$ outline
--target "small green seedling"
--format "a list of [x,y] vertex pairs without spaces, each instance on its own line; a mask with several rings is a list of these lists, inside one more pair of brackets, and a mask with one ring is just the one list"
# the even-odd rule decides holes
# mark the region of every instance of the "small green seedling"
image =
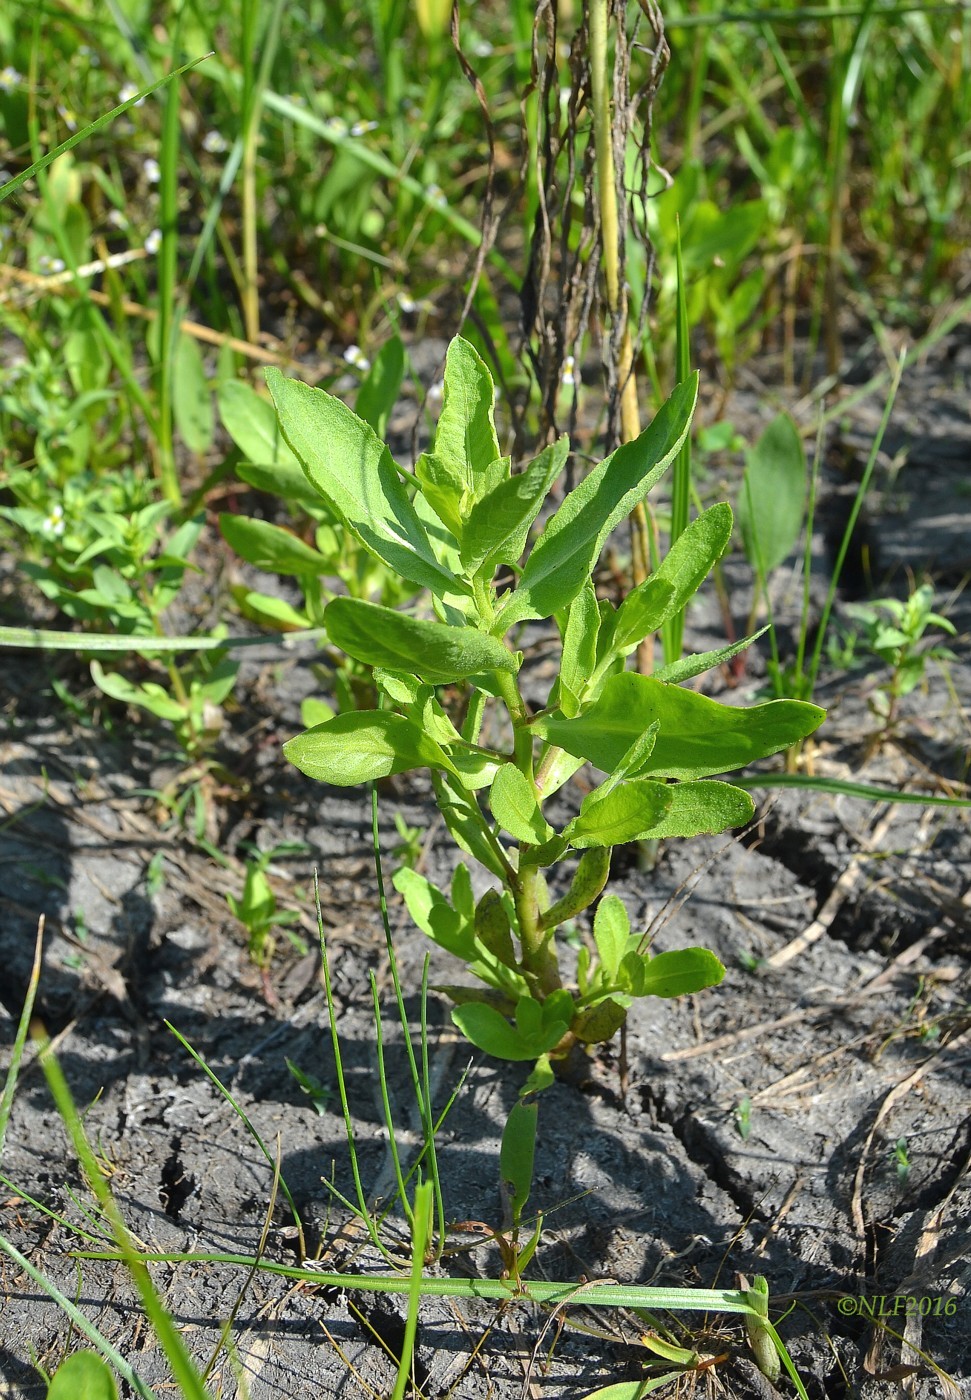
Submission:
[[246,843],[252,854],[246,863],[246,876],[242,896],[238,899],[231,894],[225,895],[232,914],[247,930],[249,937],[248,949],[251,960],[264,972],[271,962],[276,946],[273,929],[285,927],[289,939],[299,953],[306,954],[307,946],[303,939],[289,927],[300,920],[299,911],[279,909],[274,891],[265,872],[273,861],[283,854],[305,853],[306,847],[301,843],[284,843],[264,853]]
[[947,618],[933,611],[934,589],[926,583],[914,590],[906,600],[887,598],[867,603],[845,605],[844,612],[863,627],[861,632],[848,631],[830,647],[830,660],[847,667],[861,663],[861,654],[877,658],[890,668],[890,681],[872,692],[869,701],[871,710],[881,723],[881,734],[888,734],[896,725],[900,700],[924,682],[928,660],[940,663],[955,660],[954,653],[936,642],[924,647],[919,647],[928,628],[934,627],[951,636],[957,635],[955,627]]
[[911,1164],[906,1137],[899,1137],[892,1148],[892,1159],[895,1165],[898,1183],[902,1187],[906,1187],[911,1169]]
[[333,1096],[332,1090],[325,1085],[315,1076],[303,1070],[291,1060],[285,1057],[285,1062],[288,1069],[318,1115],[323,1116],[327,1111],[328,1106]]
[[751,1132],[751,1116],[752,1106],[750,1096],[745,1095],[736,1106],[734,1113],[736,1128],[741,1139],[746,1142]]
[[[446,828],[462,852],[476,861],[496,882],[476,900],[467,864],[457,864],[448,895],[413,870],[401,868],[393,879],[418,927],[465,964],[475,982],[444,988],[456,1004],[452,1016],[469,1040],[485,1052],[510,1060],[564,1059],[575,1047],[610,1040],[636,998],[693,993],[722,981],[724,967],[703,947],[653,953],[616,895],[604,896],[614,845],[711,833],[748,822],[754,810],[748,793],[713,777],[784,749],[816,729],[824,713],[809,703],[779,700],[749,708],[724,706],[680,684],[738,651],[738,647],[682,659],[649,676],[627,671],[627,657],[691,599],[729,544],[734,520],[728,504],[715,504],[690,523],[653,574],[618,605],[597,598],[591,574],[610,534],[661,477],[687,437],[697,393],[696,374],[677,387],[645,432],[594,468],[554,511],[523,562],[529,531],[567,459],[569,444],[563,437],[514,475],[495,434],[493,381],[473,347],[456,338],[447,353],[442,412],[432,450],[421,455],[412,474],[398,466],[371,426],[333,397],[269,370],[267,376],[283,436],[310,481],[349,536],[432,599],[403,611],[355,597],[334,598],[323,618],[331,643],[371,671],[382,705],[329,719],[285,744],[286,757],[311,778],[342,786],[427,768]],[[524,623],[544,620],[556,626],[560,643],[559,671],[542,706],[528,706],[518,680],[526,657],[518,645]],[[561,828],[552,826],[543,807],[587,761],[603,775]],[[556,932],[598,901],[590,942],[581,947],[574,985],[565,985]],[[545,875],[566,859],[577,861],[567,890],[553,899]],[[463,714],[446,713],[437,687],[465,683]],[[513,567],[516,587],[500,592],[496,573]]]

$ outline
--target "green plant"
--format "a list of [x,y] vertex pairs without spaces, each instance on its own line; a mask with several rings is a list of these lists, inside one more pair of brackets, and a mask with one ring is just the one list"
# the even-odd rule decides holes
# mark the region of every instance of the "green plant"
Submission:
[[940,663],[955,660],[953,652],[936,641],[928,646],[920,646],[929,627],[953,636],[957,630],[948,619],[933,610],[934,592],[932,585],[925,583],[913,590],[907,599],[885,598],[866,603],[845,604],[843,610],[848,617],[861,625],[861,630],[845,630],[839,638],[831,639],[829,653],[832,663],[848,668],[862,663],[868,658],[877,658],[890,668],[888,684],[877,687],[869,697],[870,708],[881,724],[880,734],[889,734],[897,724],[900,700],[924,682],[928,660]]
[[[593,944],[580,951],[575,990],[564,987],[555,930],[592,905],[608,883],[611,848],[622,842],[714,832],[748,821],[754,807],[747,793],[710,777],[784,748],[816,729],[824,712],[800,701],[778,701],[748,709],[728,708],[679,685],[734,650],[688,658],[649,676],[626,672],[626,658],[692,596],[729,543],[733,518],[728,505],[713,506],[689,525],[654,573],[617,606],[596,597],[590,573],[609,534],[661,476],[686,438],[696,395],[696,375],[680,385],[644,433],[600,464],[565,498],[520,566],[529,530],[567,457],[566,439],[546,449],[517,476],[500,453],[493,420],[494,389],[489,373],[471,346],[456,338],[447,356],[443,407],[433,450],[420,457],[413,476],[401,470],[371,428],[331,395],[267,372],[283,434],[314,487],[361,545],[432,596],[435,621],[355,598],[335,598],[323,612],[331,642],[371,669],[383,706],[330,719],[284,745],[289,760],[318,780],[346,786],[418,768],[429,768],[439,808],[455,843],[499,881],[476,902],[467,865],[457,865],[449,896],[407,868],[394,877],[414,919],[434,941],[461,960],[484,987],[450,987],[456,1023],[477,1047],[507,1059],[563,1058],[575,1045],[609,1040],[638,996],[675,996],[720,982],[725,970],[712,952],[696,948],[651,955],[646,936],[632,933],[624,906],[614,894],[601,899],[593,922]],[[560,671],[542,709],[531,711],[517,682],[524,656],[505,641],[527,621],[553,618],[561,636]],[[588,760],[606,775],[559,832],[546,819],[542,806]],[[553,901],[543,873],[574,853],[579,859],[569,891]],[[435,686],[465,681],[465,710],[458,727],[441,706]],[[517,587],[499,594],[494,577],[502,564],[516,568]]]
[[260,969],[267,970],[272,959],[276,944],[272,931],[276,928],[286,928],[288,938],[300,954],[307,952],[306,942],[290,928],[302,917],[297,910],[279,909],[276,895],[266,873],[272,863],[282,855],[304,854],[308,848],[303,842],[280,843],[268,851],[261,851],[249,843],[244,843],[245,848],[252,853],[246,862],[246,873],[243,891],[240,899],[229,893],[226,898],[232,914],[246,929],[249,937],[248,948],[250,958]]
[[[337,517],[306,479],[298,461],[281,436],[272,406],[245,383],[232,379],[221,386],[218,397],[222,422],[245,459],[236,466],[237,475],[251,487],[276,496],[299,521],[309,522],[313,543],[306,541],[306,522],[296,531],[258,518],[226,513],[219,516],[221,534],[241,558],[258,569],[293,578],[302,595],[302,607],[295,607],[283,598],[238,584],[231,591],[242,613],[253,621],[282,630],[311,628],[323,630],[325,605],[340,591],[356,598],[375,598],[390,607],[413,598],[416,588],[360,546],[356,538],[343,530]],[[402,381],[405,359],[402,342],[396,336],[383,347],[357,390],[357,412],[378,434],[383,436]],[[341,654],[332,657],[335,666],[324,673],[336,692],[341,711],[374,702],[373,690],[359,664]]]
[[907,1140],[905,1137],[900,1137],[896,1141],[892,1149],[891,1157],[895,1165],[898,1182],[902,1188],[906,1186],[911,1168],[911,1164]]

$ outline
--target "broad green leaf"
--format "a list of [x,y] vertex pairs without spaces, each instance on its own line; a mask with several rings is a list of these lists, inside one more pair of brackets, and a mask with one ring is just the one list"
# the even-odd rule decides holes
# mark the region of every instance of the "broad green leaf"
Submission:
[[47,1400],[117,1400],[118,1393],[114,1378],[105,1361],[94,1352],[77,1352],[61,1363],[53,1377],[47,1393]]
[[455,540],[460,542],[464,536],[466,514],[468,509],[469,499],[464,486],[454,470],[433,453],[421,453],[415,466],[415,476],[419,484],[421,496]]
[[639,780],[620,784],[607,794],[591,793],[582,801],[580,814],[564,828],[563,836],[576,848],[611,846],[642,839],[661,821],[670,803],[670,791],[668,785],[659,782]]
[[214,434],[214,415],[210,390],[206,381],[204,364],[199,344],[194,337],[184,333],[179,335],[175,351],[173,369],[173,413],[180,436],[188,449],[199,455],[206,453],[212,445]]
[[629,998],[617,999],[612,997],[603,999],[581,1014],[572,1028],[579,1041],[587,1044],[600,1044],[610,1040],[627,1019]]
[[[328,507],[297,463],[291,466],[281,463],[274,466],[241,462],[235,468],[236,475],[245,483],[262,492],[282,498],[292,507],[298,506],[315,515],[330,514]],[[272,408],[267,404],[268,409],[272,414]]]
[[649,996],[672,998],[697,992],[720,983],[725,976],[725,968],[711,950],[695,947],[661,953],[655,956],[633,952],[626,955],[620,969],[622,981],[629,977],[631,993],[637,997]]
[[697,393],[698,379],[696,374],[675,390],[648,427],[635,441],[625,444],[589,473],[577,488],[570,493],[548,523],[528,558],[517,588],[509,596],[499,615],[504,629],[526,619],[547,617],[569,605],[589,576],[609,534],[655,484],[678,451],[689,427]]
[[306,697],[301,701],[300,710],[301,722],[309,729],[328,722],[335,717],[335,711],[329,703],[316,697]]
[[268,369],[266,375],[285,437],[301,461],[309,479],[363,545],[404,578],[436,593],[469,593],[469,586],[439,563],[426,532],[397,473],[390,452],[369,426],[338,400],[323,391],[284,377],[278,370]]
[[498,770],[490,792],[490,803],[493,814],[500,826],[519,842],[525,844],[540,845],[553,835],[553,830],[543,816],[540,809],[534,784],[512,763],[505,763]]
[[186,707],[180,702],[172,698],[157,683],[149,682],[142,685],[135,685],[119,674],[112,672],[105,672],[98,661],[94,660],[90,663],[92,677],[100,690],[112,698],[140,708],[145,708],[160,718],[176,722],[186,718]]
[[102,389],[107,383],[111,368],[110,358],[104,353],[97,327],[98,313],[91,302],[79,302],[72,311],[69,320],[70,330],[63,344],[64,361],[74,389],[77,395],[92,393]]
[[488,369],[472,345],[460,337],[455,337],[448,346],[444,375],[443,404],[434,439],[434,455],[453,475],[469,506],[476,499],[482,475],[501,456],[494,421],[494,384]]
[[659,730],[655,746],[644,771],[660,777],[697,778],[730,771],[782,750],[812,733],[826,716],[818,706],[799,701],[777,700],[748,708],[723,705],[707,697],[630,671],[608,679],[599,698],[574,720],[540,716],[531,724],[535,732],[577,757],[588,760],[610,774],[634,742],[651,723],[658,722]]
[[337,786],[348,786],[421,767],[450,769],[450,761],[440,747],[407,718],[382,711],[360,711],[341,715],[294,738],[282,746],[288,760],[309,777]]
[[358,390],[355,405],[356,414],[373,429],[378,437],[383,440],[386,436],[388,421],[396,401],[404,373],[405,361],[404,345],[396,334],[380,350]]
[[604,974],[608,981],[613,981],[622,958],[626,950],[630,933],[630,924],[628,915],[622,900],[617,895],[607,894],[600,900],[594,919],[594,938]]
[[538,1112],[538,1106],[535,1102],[526,1104],[519,1100],[512,1106],[502,1134],[500,1153],[500,1177],[507,1190],[509,1206],[514,1224],[518,1223],[532,1187]]
[[243,616],[252,621],[269,624],[282,630],[302,630],[310,628],[311,622],[307,615],[299,612],[290,604],[283,599],[246,589],[244,585],[231,588],[232,594]]
[[604,613],[598,647],[598,654],[601,665],[609,658],[623,658],[631,654],[644,638],[660,626],[660,621],[668,615],[674,595],[673,586],[655,572],[630,592],[616,610]]
[[266,521],[224,513],[219,516],[220,531],[225,539],[240,557],[263,571],[285,575],[319,577],[326,569],[327,561],[317,550],[306,544],[290,531]]
[[473,1045],[494,1057],[514,1061],[531,1060],[554,1048],[570,1027],[567,1019],[546,1019],[544,1008],[530,997],[522,997],[517,1005],[515,1027],[493,1006],[480,1001],[453,1008],[452,1018]]
[[482,946],[508,968],[514,968],[518,963],[511,933],[511,921],[506,904],[499,890],[492,888],[486,891],[475,907],[474,916],[475,937]]
[[583,695],[586,684],[595,669],[597,656],[597,641],[600,623],[598,604],[592,579],[588,578],[570,605],[564,634],[559,679],[559,704],[564,713],[571,716],[576,714],[578,706],[576,697]]
[[[231,380],[220,385],[217,392],[217,401],[223,425],[246,460],[254,465],[279,469],[282,480],[295,479],[310,495],[310,490],[299,461],[284,439],[277,416],[271,403],[241,380]],[[280,491],[279,486],[275,484],[270,489]],[[260,483],[255,483],[262,489],[268,489]]]
[[569,454],[569,439],[564,435],[555,443],[547,447],[520,473],[502,482],[472,506],[462,534],[461,563],[470,574],[485,568],[491,574],[500,563],[517,563],[525,547],[529,528],[543,504],[552,485],[561,472]]
[[460,915],[437,887],[412,869],[401,867],[392,876],[394,886],[403,897],[409,913],[417,926],[440,947],[467,962],[477,957],[471,922]]
[[[451,1014],[453,1021],[473,1046],[497,1058],[512,1061],[523,1061],[535,1058],[538,1053],[542,1053],[526,1042],[518,1030],[496,1008],[480,1001],[453,1007]],[[554,1041],[546,1049],[552,1048]]]
[[670,805],[656,826],[646,833],[649,840],[676,837],[691,837],[702,834],[716,834],[729,828],[742,826],[752,819],[755,804],[746,793],[728,783],[710,780],[669,783]]
[[363,663],[387,669],[412,672],[431,684],[443,684],[490,670],[514,673],[518,670],[517,658],[502,642],[470,627],[454,627],[443,623],[415,619],[389,608],[362,600],[340,597],[329,602],[324,614],[328,636],[334,644]]
[[805,453],[798,430],[789,415],[780,414],[767,427],[752,450],[746,453],[747,463],[738,504],[738,519],[747,558],[759,576],[763,579],[788,557],[799,539],[805,514],[807,481]]

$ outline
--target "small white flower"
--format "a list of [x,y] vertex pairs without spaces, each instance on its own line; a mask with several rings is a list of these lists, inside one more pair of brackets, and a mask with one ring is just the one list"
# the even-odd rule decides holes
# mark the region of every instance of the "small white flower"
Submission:
[[429,387],[427,395],[427,400],[432,403],[441,401],[444,393],[444,380],[438,380]]
[[57,111],[60,116],[69,130],[73,132],[77,130],[78,126],[78,120],[75,112],[71,109],[62,104],[57,106]]
[[42,529],[45,534],[52,537],[59,537],[63,535],[65,530],[65,524],[63,507],[59,504],[55,504],[51,509],[42,524]]
[[46,254],[42,254],[38,259],[38,271],[47,274],[55,274],[65,271],[65,264],[62,259],[50,256]]
[[403,292],[397,294],[397,300],[400,310],[405,314],[412,314],[418,310],[418,303],[409,295]]
[[161,171],[158,162],[153,158],[149,157],[144,160],[143,165],[143,173],[147,182],[151,184],[158,184],[161,178]]
[[144,247],[147,254],[151,256],[158,252],[162,242],[162,234],[160,229],[155,228],[150,231],[145,240]]
[[128,225],[128,221],[126,216],[122,210],[114,208],[107,214],[107,222],[117,229],[125,229]]
[[446,197],[444,192],[441,187],[436,184],[431,184],[425,188],[425,195],[428,202],[436,205],[442,208],[446,203]]
[[563,385],[572,387],[578,383],[578,379],[575,370],[575,358],[571,355],[567,355],[564,362],[561,381]]
[[[139,90],[137,85],[132,82],[127,82],[122,88],[119,93],[119,103],[129,102],[136,95]],[[142,98],[133,104],[136,107],[141,107],[146,99]]]
[[23,75],[19,73],[16,69],[9,65],[0,70],[0,90],[6,93],[10,93],[23,83]]
[[325,120],[324,125],[325,130],[331,135],[337,137],[342,137],[348,135],[348,124],[342,119],[338,117],[330,117]]
[[379,124],[375,121],[359,121],[351,125],[349,129],[349,134],[354,137],[358,137],[376,129]]
[[360,347],[355,344],[351,344],[345,349],[343,357],[345,362],[362,372],[367,372],[370,368],[370,362],[364,354]]
[[474,42],[472,46],[472,52],[477,57],[483,58],[491,56],[494,51],[492,43],[486,39],[479,39]]
[[202,144],[203,148],[207,153],[214,154],[221,154],[226,152],[229,148],[229,143],[223,135],[217,130],[209,130],[204,137]]

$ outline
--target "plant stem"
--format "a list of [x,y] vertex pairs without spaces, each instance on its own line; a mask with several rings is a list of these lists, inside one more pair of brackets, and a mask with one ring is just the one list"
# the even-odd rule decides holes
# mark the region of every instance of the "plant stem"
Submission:
[[[607,0],[588,0],[589,57],[603,256],[608,312],[613,323],[622,318],[625,322],[618,371],[621,399],[621,435],[624,442],[635,440],[641,430],[632,344],[627,319],[626,295],[621,283],[619,218],[609,90],[608,15]],[[632,560],[632,581],[635,586],[647,578],[649,565],[649,543],[647,517],[643,502],[638,502],[630,516]],[[638,651],[640,670],[653,670],[653,639],[647,639]]]

